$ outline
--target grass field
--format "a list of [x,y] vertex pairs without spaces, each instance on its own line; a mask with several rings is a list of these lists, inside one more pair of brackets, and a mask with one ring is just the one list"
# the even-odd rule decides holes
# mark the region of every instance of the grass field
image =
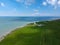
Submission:
[[[16,29],[6,36],[5,39],[3,39],[0,43],[0,45],[60,45],[60,20],[55,20],[53,21],[46,21],[40,22],[36,22],[38,25],[36,25],[32,23],[29,24],[21,28]],[[37,26],[40,24],[43,24],[43,26]]]

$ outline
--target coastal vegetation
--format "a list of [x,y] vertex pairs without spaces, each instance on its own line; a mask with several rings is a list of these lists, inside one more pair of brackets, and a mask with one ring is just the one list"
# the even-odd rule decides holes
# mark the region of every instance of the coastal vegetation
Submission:
[[[28,24],[25,26],[21,28],[18,28],[13,31],[6,36],[4,38],[0,43],[0,45],[60,45],[60,20],[55,20],[51,21],[48,21],[36,22],[36,25],[33,23]],[[40,25],[42,26],[37,26]]]

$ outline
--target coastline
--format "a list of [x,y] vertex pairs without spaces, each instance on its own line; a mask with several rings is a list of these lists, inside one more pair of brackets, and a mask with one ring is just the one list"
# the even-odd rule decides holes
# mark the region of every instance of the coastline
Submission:
[[[21,28],[27,25],[28,24],[36,22],[37,22],[39,21],[36,21],[32,22],[28,22],[27,24],[20,26],[16,27],[12,29],[9,29],[11,30],[5,33],[1,36],[0,37],[0,43],[4,38],[5,37],[9,34],[16,29]],[[51,21],[56,20],[58,19],[54,19],[52,20],[48,20]]]
[[31,22],[28,23],[24,25],[20,26],[19,26],[15,28],[11,29],[11,31],[9,31],[4,34],[0,36],[0,42],[9,34],[16,29],[21,28],[25,26],[30,23],[33,23]]
[[[32,22],[28,22],[27,24],[20,26],[16,27],[12,29],[9,30],[11,31],[8,31],[0,36],[1,41],[2,39],[2,38],[6,36],[16,29],[21,28],[27,25],[28,24],[36,22],[40,22],[38,21],[34,21]],[[58,19],[54,19],[50,20],[46,20],[49,21],[51,21],[56,20]]]

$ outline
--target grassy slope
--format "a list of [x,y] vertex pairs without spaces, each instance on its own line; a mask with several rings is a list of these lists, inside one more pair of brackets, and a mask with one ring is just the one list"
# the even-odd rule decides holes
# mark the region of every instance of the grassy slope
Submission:
[[41,22],[37,22],[37,24],[44,24],[44,26],[40,27],[37,26],[33,24],[30,24],[22,28],[19,28],[14,31],[12,31],[10,35],[9,33],[5,38],[5,39],[0,42],[0,45],[60,45],[60,20],[54,20],[56,21],[51,21]]

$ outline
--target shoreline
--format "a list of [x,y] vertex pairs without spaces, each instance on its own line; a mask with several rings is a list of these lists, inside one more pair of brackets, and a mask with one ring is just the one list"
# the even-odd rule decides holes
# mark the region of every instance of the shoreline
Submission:
[[[21,26],[18,26],[18,27],[11,29],[11,31],[9,31],[2,35],[0,36],[0,43],[8,34],[10,34],[11,32],[14,31],[15,29],[21,28],[27,25],[26,25],[29,24],[28,22],[27,24]],[[30,22],[31,23],[31,22]]]
[[[39,22],[39,21],[34,21],[32,22],[28,22],[27,24],[20,26],[16,27],[12,29],[9,29],[11,30],[4,33],[6,34],[2,34],[0,37],[0,38],[3,37],[4,37],[9,34],[13,31],[18,28],[21,28],[25,26],[30,23]],[[57,19],[45,20],[46,21],[51,21],[59,19],[58,17]],[[40,22],[41,22],[42,21],[40,21]]]
[[[27,25],[28,24],[36,22],[39,22],[37,21],[33,21],[35,22],[30,22],[24,25],[20,26],[17,27],[12,29],[9,31],[8,31],[4,34],[0,36],[0,42],[9,34],[16,29],[21,28]],[[56,20],[58,19],[54,19],[52,20],[48,20],[51,21]]]

